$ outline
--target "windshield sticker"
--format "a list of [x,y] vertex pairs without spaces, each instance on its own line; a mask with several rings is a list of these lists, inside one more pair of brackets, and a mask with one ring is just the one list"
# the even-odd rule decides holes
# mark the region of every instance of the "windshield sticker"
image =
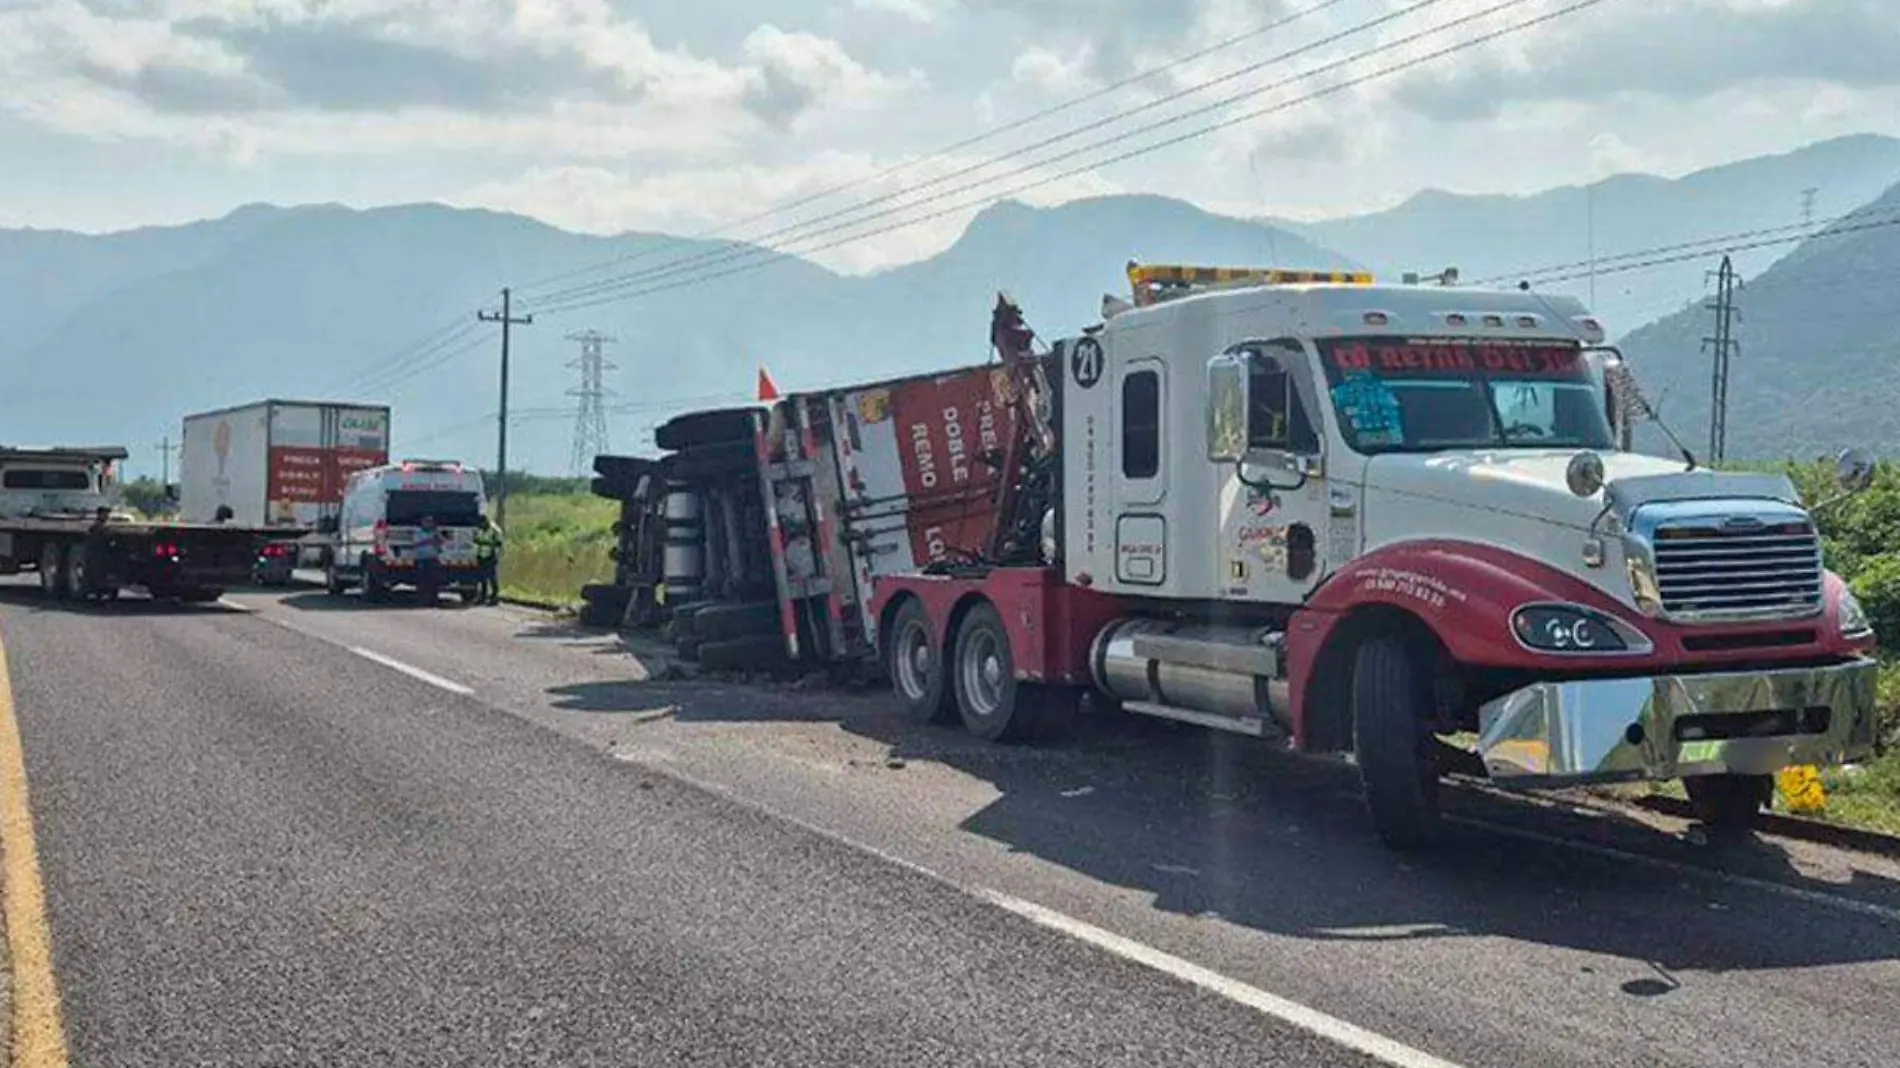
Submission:
[[1401,411],[1397,397],[1384,381],[1374,376],[1360,375],[1343,380],[1332,388],[1331,395],[1337,410],[1350,425],[1361,446],[1397,445],[1403,442],[1404,435]]
[[1339,371],[1408,376],[1444,374],[1462,375],[1474,372],[1566,378],[1580,375],[1585,371],[1579,346],[1545,342],[1513,343],[1500,340],[1452,341],[1430,340],[1378,342],[1352,341],[1335,342],[1325,348],[1332,363]]

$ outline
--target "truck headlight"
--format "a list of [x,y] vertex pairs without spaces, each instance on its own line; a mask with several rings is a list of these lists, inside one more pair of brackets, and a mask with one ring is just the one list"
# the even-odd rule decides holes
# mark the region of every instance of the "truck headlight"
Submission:
[[1594,653],[1641,653],[1651,650],[1651,644],[1641,633],[1603,613],[1579,605],[1561,604],[1537,604],[1520,607],[1512,616],[1512,629],[1520,643],[1535,651],[1582,654]]
[[1858,637],[1866,635],[1872,631],[1871,621],[1855,595],[1848,589],[1843,587],[1839,601],[1839,627],[1841,635],[1845,637]]

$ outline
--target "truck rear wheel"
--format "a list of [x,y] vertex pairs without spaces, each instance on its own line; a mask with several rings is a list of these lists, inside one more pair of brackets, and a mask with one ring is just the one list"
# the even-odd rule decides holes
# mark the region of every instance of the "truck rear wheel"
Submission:
[[65,573],[66,554],[57,543],[47,543],[42,549],[39,560],[38,568],[41,591],[49,599],[62,600],[66,598],[68,591],[68,585]]
[[895,614],[885,642],[885,668],[895,694],[909,719],[920,724],[945,724],[950,722],[957,710],[948,679],[948,659],[933,639],[927,612],[921,602],[908,598]]
[[1773,802],[1774,778],[1768,775],[1716,774],[1685,778],[1682,783],[1696,817],[1711,827],[1726,831],[1744,831],[1752,829],[1759,819],[1762,810]]
[[957,704],[967,732],[986,741],[1020,741],[1033,733],[1036,689],[1020,685],[1015,675],[1009,635],[997,610],[987,602],[977,605],[964,618],[955,638],[954,678]]
[[76,544],[69,547],[66,554],[65,565],[66,593],[69,598],[76,601],[82,601],[92,599],[98,591],[93,588],[93,580],[88,562],[88,554],[83,544]]
[[1352,683],[1352,704],[1354,752],[1375,832],[1389,848],[1411,851],[1431,845],[1440,832],[1438,774],[1427,724],[1433,705],[1430,671],[1422,659],[1402,637],[1372,637],[1358,648]]

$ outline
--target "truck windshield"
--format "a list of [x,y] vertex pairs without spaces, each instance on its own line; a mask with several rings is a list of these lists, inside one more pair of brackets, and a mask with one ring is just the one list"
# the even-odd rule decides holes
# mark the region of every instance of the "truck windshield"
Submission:
[[471,526],[479,524],[481,512],[477,496],[474,492],[433,490],[399,490],[388,493],[386,519],[390,526],[409,526],[418,524],[424,517],[433,516],[439,526]]
[[1514,342],[1490,339],[1341,338],[1318,342],[1331,397],[1345,438],[1357,452],[1422,452],[1474,447],[1565,448],[1610,449],[1612,437],[1599,391],[1576,342],[1546,341]]
[[90,475],[86,471],[70,469],[8,469],[0,477],[0,485],[7,489],[53,491],[88,491],[91,487]]

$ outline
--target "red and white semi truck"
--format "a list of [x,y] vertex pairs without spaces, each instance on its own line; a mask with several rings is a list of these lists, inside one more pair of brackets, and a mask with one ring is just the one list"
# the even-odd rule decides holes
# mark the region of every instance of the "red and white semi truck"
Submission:
[[[634,509],[665,521],[664,582],[684,640],[727,661],[768,650],[815,661],[875,658],[916,720],[961,723],[985,739],[1019,737],[1087,691],[1124,710],[1269,738],[1300,752],[1352,754],[1380,837],[1397,848],[1429,842],[1438,826],[1438,781],[1453,772],[1516,788],[1681,778],[1707,820],[1746,826],[1770,799],[1777,770],[1863,759],[1875,747],[1873,632],[1854,597],[1824,565],[1816,525],[1786,477],[1716,471],[1627,451],[1630,378],[1599,324],[1577,300],[1522,291],[1375,285],[1364,275],[1129,265],[1134,300],[1105,302],[1105,321],[1041,350],[1013,303],[1000,298],[991,328],[1000,363],[939,376],[786,397],[766,408],[683,415],[660,430],[661,459]],[[1847,491],[1864,486],[1870,465],[1852,452],[1841,461]]]

